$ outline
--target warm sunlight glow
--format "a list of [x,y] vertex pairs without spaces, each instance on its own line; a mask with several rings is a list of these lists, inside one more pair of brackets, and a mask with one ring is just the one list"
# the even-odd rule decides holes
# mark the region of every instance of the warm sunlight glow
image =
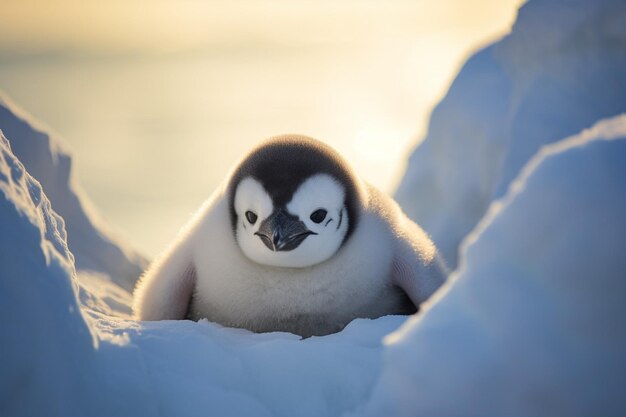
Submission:
[[365,179],[391,193],[401,174],[406,155],[423,136],[430,111],[445,92],[463,60],[474,50],[509,31],[521,0],[367,1],[362,0],[299,2],[284,0],[255,1],[143,0],[82,1],[0,0],[0,84],[7,93],[65,137],[76,155],[75,167],[85,189],[111,222],[127,232],[131,241],[151,254],[157,253],[228,172],[229,166],[261,138],[292,131],[325,140],[345,154]]

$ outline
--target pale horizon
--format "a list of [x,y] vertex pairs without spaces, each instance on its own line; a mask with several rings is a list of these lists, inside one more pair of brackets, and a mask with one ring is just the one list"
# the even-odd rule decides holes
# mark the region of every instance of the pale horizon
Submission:
[[442,98],[461,65],[473,52],[509,32],[521,1],[408,1],[386,2],[364,1],[296,3],[280,0],[257,2],[187,2],[134,0],[105,2],[64,0],[53,3],[27,0],[18,2],[3,2],[0,17],[0,87],[17,103],[59,133],[74,153],[75,176],[106,219],[138,248],[153,257],[164,248],[195,209],[208,197],[236,160],[261,139],[281,133],[302,133],[325,141],[339,150],[365,179],[390,194],[396,188],[409,153],[426,132],[428,118],[434,105]]

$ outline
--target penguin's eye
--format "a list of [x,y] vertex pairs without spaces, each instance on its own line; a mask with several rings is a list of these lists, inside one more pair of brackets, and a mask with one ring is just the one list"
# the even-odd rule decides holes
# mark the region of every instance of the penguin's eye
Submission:
[[317,209],[310,215],[310,219],[315,223],[320,223],[326,218],[327,212],[326,210],[322,209]]
[[256,220],[257,220],[257,216],[254,212],[250,211],[246,211],[245,215],[246,219],[251,223],[249,224],[255,224]]

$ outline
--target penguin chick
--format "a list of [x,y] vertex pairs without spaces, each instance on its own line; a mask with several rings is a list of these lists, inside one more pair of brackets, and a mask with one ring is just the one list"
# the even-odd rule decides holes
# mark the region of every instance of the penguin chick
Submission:
[[149,267],[135,288],[133,310],[137,320],[206,319],[226,326],[244,328],[256,332],[286,331],[303,336],[324,335],[340,331],[354,318],[374,318],[391,314],[412,314],[446,280],[447,272],[433,243],[420,227],[406,217],[394,200],[359,179],[340,155],[327,145],[308,137],[289,135],[273,138],[257,147],[240,162],[226,180],[204,204],[170,248]]

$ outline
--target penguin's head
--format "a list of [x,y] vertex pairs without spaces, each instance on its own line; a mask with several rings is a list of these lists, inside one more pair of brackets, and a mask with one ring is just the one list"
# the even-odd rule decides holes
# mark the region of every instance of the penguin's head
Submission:
[[232,229],[236,240],[243,253],[251,260],[264,265],[299,268],[311,266],[328,260],[341,248],[358,224],[361,199],[360,183],[342,157],[329,146],[308,137],[290,135],[273,138],[253,150],[234,170],[227,188]]

